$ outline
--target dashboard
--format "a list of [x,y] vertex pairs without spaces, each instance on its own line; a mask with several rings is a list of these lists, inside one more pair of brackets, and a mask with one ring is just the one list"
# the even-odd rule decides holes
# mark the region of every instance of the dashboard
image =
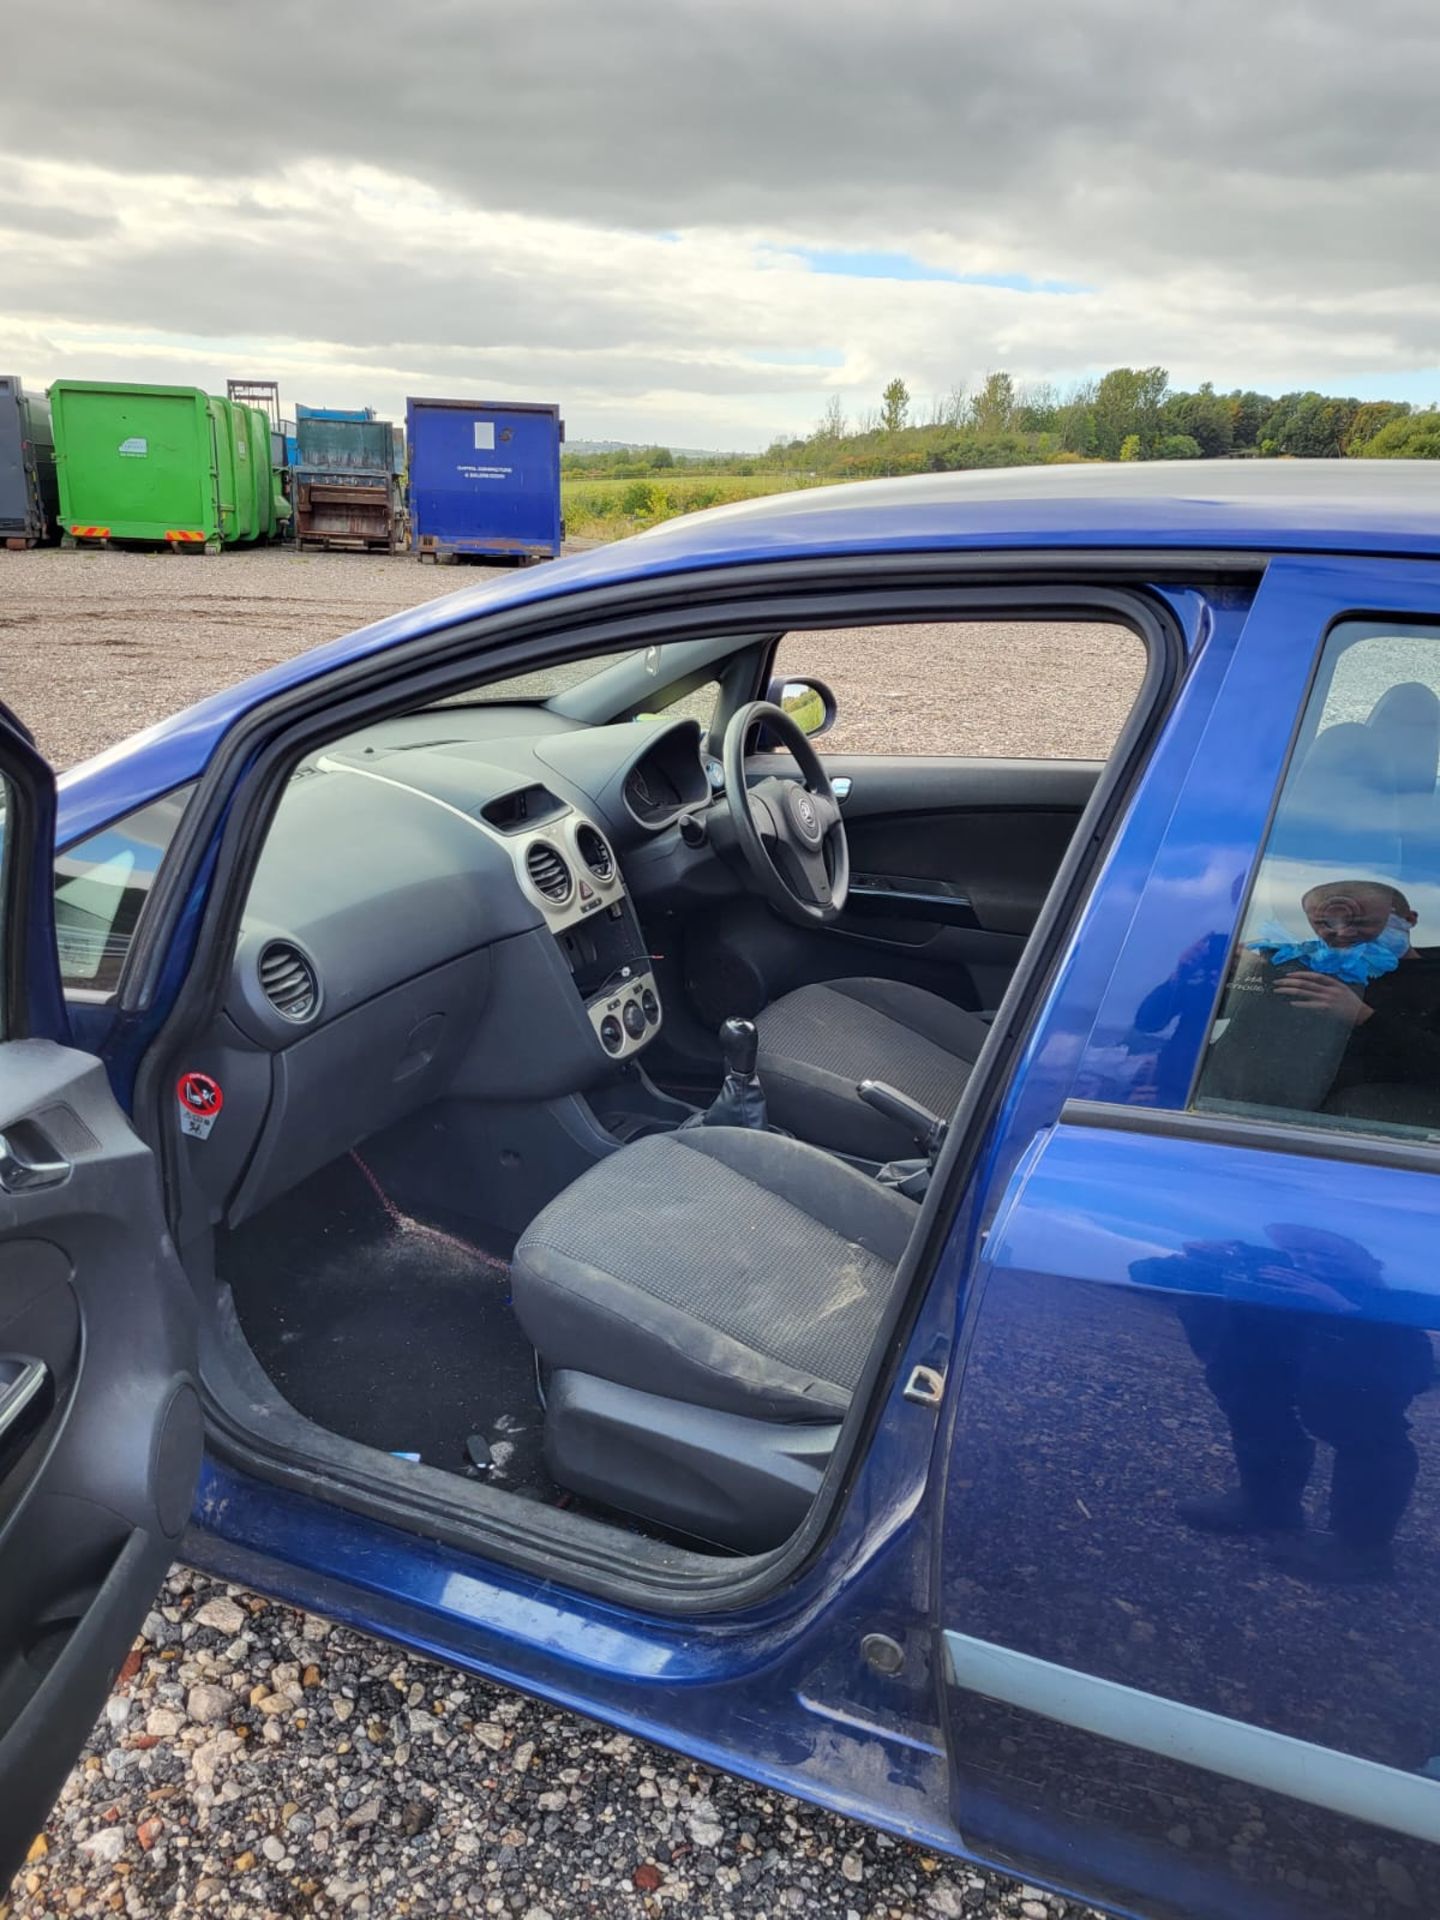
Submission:
[[223,1012],[193,1063],[224,1081],[228,1127],[183,1144],[219,1218],[235,1224],[350,1147],[441,1095],[499,1101],[556,1099],[598,1085],[644,1051],[664,1025],[662,999],[635,904],[689,883],[697,863],[716,865],[713,849],[697,847],[690,816],[703,816],[715,801],[714,775],[694,718],[587,727],[535,706],[440,707],[380,724],[335,742],[300,765],[280,799],[247,899]]

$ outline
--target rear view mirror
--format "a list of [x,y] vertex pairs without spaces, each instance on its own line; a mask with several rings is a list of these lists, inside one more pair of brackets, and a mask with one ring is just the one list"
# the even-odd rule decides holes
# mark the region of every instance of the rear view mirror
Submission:
[[834,694],[826,684],[814,678],[771,681],[766,697],[772,704],[778,706],[792,718],[805,734],[812,737],[824,733],[833,725],[837,715],[837,704]]

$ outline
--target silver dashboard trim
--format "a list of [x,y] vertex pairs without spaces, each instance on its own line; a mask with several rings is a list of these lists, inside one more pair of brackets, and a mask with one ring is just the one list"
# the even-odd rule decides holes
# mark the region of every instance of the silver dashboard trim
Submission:
[[[613,1016],[621,1021],[622,1045],[614,1052],[599,1041],[608,1059],[623,1061],[643,1049],[658,1032],[663,1024],[663,1008],[653,974],[645,971],[633,975],[611,991],[601,994],[586,1004],[586,1012],[599,1040],[603,1023],[607,1016]],[[643,996],[648,991],[654,998],[658,1013],[653,1023],[648,1021],[640,1034],[631,1036],[623,1026],[623,1011],[627,1001],[639,1004],[643,1015]]]

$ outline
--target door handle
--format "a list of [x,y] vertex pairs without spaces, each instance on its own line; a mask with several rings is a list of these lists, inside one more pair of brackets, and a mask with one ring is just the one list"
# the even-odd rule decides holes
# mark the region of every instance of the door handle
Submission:
[[0,1189],[15,1194],[56,1186],[63,1183],[72,1172],[71,1163],[63,1157],[44,1157],[46,1150],[54,1156],[54,1151],[38,1132],[35,1136],[40,1152],[32,1151],[27,1145],[21,1144],[11,1135],[0,1133]]
[[43,1361],[22,1356],[2,1356],[0,1360],[0,1446],[9,1437],[46,1386],[49,1371]]

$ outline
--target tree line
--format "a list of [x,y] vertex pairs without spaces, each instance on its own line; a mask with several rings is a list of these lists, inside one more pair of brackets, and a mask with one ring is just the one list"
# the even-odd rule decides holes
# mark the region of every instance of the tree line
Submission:
[[1117,368],[1062,392],[1047,384],[1023,386],[1005,372],[990,373],[974,393],[957,391],[930,407],[928,418],[918,422],[907,386],[898,376],[885,387],[878,409],[851,424],[834,397],[814,432],[800,439],[774,443],[769,454],[780,459],[815,458],[823,467],[852,466],[859,472],[878,456],[890,472],[1075,460],[1122,461],[1227,458],[1440,458],[1440,410],[1416,410],[1408,403],[1294,391],[1278,396],[1240,389],[1220,393],[1208,382],[1193,390],[1172,390],[1164,367]]
[[1022,384],[1003,371],[990,373],[974,392],[959,389],[918,409],[900,376],[886,384],[877,407],[849,419],[835,395],[809,434],[779,438],[761,455],[679,463],[666,448],[630,449],[599,456],[566,456],[566,471],[630,478],[674,468],[742,473],[803,472],[826,478],[861,478],[930,471],[1061,462],[1249,458],[1440,458],[1440,409],[1415,409],[1405,401],[1369,401],[1302,390],[1274,396],[1247,389],[1219,392],[1208,382],[1193,390],[1172,390],[1164,367],[1119,368],[1061,390],[1047,383]]

